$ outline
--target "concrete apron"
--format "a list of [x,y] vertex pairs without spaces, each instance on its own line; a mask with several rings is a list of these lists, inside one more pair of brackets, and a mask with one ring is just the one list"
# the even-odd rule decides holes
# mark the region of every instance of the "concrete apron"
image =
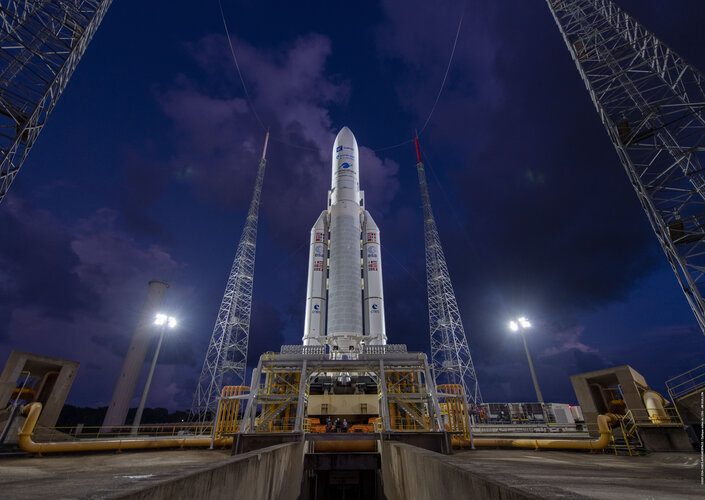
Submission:
[[173,478],[142,489],[111,497],[128,500],[183,499],[222,499],[231,498],[296,500],[299,496],[303,467],[304,442],[281,444],[235,456],[179,478]]

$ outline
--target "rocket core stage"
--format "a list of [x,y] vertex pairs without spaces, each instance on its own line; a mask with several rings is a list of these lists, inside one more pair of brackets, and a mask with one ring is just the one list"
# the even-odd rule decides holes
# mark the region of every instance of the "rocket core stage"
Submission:
[[359,155],[357,141],[349,128],[344,127],[335,138],[332,154],[332,180],[328,198],[328,209],[322,212],[311,231],[305,326],[303,345],[320,345],[329,344],[340,351],[358,350],[361,342],[371,345],[386,345],[380,240],[380,231],[364,205],[364,192],[359,190]]

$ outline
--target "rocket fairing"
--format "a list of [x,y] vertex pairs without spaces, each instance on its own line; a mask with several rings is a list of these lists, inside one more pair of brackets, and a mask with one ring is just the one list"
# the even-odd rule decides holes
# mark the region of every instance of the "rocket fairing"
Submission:
[[[363,194],[360,190],[359,177],[359,154],[357,142],[349,128],[344,127],[335,138],[332,154],[332,175],[328,210],[323,212],[312,229],[308,279],[304,345],[319,345],[330,344],[333,348],[343,352],[358,349],[362,342],[370,344],[386,344],[379,238],[379,229],[368,212],[364,209]],[[327,301],[326,296],[326,275],[327,279]]]

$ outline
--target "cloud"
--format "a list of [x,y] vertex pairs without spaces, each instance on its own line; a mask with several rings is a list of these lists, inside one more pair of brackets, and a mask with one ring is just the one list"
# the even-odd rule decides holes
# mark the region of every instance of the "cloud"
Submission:
[[[146,282],[152,279],[178,275],[180,266],[165,249],[155,245],[143,245],[122,230],[117,212],[109,209],[100,209],[70,226],[62,225],[50,214],[15,196],[0,210],[0,229],[5,234],[15,234],[18,247],[6,244],[1,251],[4,273],[0,278],[0,288],[7,299],[0,306],[0,352],[7,353],[13,349],[79,361],[82,365],[70,396],[72,400],[88,401],[92,404],[106,404],[110,397],[146,294]],[[176,293],[188,294],[188,289]]]
[[[0,247],[0,320],[7,317],[13,309],[20,306],[33,308],[40,317],[69,320],[80,310],[94,310],[97,306],[98,297],[91,288],[82,283],[75,270],[80,261],[70,247],[71,238],[62,222],[52,214],[17,196],[13,196],[4,201],[0,215],[0,233],[5,236]],[[65,290],[73,290],[68,295]]]
[[[262,212],[273,229],[277,241],[284,242],[305,233],[326,204],[326,193],[330,185],[330,153],[335,135],[342,124],[333,124],[328,110],[331,105],[344,105],[348,97],[350,83],[326,72],[326,61],[332,52],[330,40],[322,35],[311,34],[297,38],[290,45],[272,50],[259,49],[242,40],[233,39],[254,108],[271,132],[267,170],[263,189]],[[264,136],[245,98],[233,96],[241,92],[225,36],[209,35],[188,46],[189,52],[209,76],[208,85],[197,84],[195,79],[180,76],[172,85],[156,90],[161,109],[173,124],[175,145],[169,163],[175,178],[192,187],[200,198],[227,208],[245,208],[250,201]],[[398,191],[398,165],[392,160],[380,158],[368,148],[360,146],[363,186],[379,211],[386,209]]]
[[[421,143],[434,146],[426,151],[430,163],[437,159],[442,168],[427,168],[431,197],[448,262],[459,295],[469,297],[467,315],[485,315],[488,311],[473,306],[484,296],[497,295],[494,307],[515,307],[570,321],[576,313],[625,298],[641,278],[654,271],[659,255],[652,232],[558,32],[547,8],[508,9],[494,3],[467,1],[463,26],[445,90]],[[439,5],[415,1],[386,0],[382,5],[386,17],[377,30],[382,61],[402,61],[406,76],[397,81],[398,100],[423,124],[437,94],[464,2],[445,2]],[[443,198],[454,207],[449,214]]]
[[553,333],[553,341],[558,344],[545,349],[540,355],[542,357],[552,356],[572,350],[576,350],[584,354],[591,353],[598,353],[597,349],[588,346],[580,341],[579,339],[583,332],[585,327],[581,325],[575,325],[575,326]]

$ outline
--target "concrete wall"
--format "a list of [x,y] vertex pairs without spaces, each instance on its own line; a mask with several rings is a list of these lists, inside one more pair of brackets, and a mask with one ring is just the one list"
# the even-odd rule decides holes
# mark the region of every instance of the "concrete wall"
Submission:
[[199,471],[152,485],[144,489],[112,497],[131,500],[226,499],[271,499],[296,500],[300,492],[303,470],[304,442],[278,445],[236,456]]
[[464,468],[453,460],[452,456],[443,455],[398,442],[383,442],[382,447],[382,474],[385,494],[388,500],[429,500],[467,498],[513,500],[539,498],[482,477]]
[[638,410],[645,410],[645,406],[642,400],[640,390],[648,388],[644,377],[627,364],[615,367],[572,375],[570,378],[591,437],[599,437],[599,431],[595,423],[598,415],[603,412],[597,407],[601,404],[595,400],[596,395],[590,387],[590,383],[596,383],[605,388],[620,385],[624,396],[624,401],[629,409]]
[[[57,421],[75,377],[79,366],[78,362],[14,350],[13,349],[0,376],[0,408],[4,408],[9,402],[13,392],[17,385],[18,379],[23,371],[29,371],[34,384],[39,385],[39,381],[47,372],[58,371],[59,373],[46,400],[42,401],[43,405],[43,410],[38,421],[39,426],[54,427]],[[27,385],[31,388],[39,389],[33,385]]]
[[[342,415],[361,414],[361,404],[365,404],[367,408],[365,414],[375,415],[379,414],[379,408],[378,404],[379,396],[376,394],[345,394],[335,395],[328,394],[324,395],[309,395],[308,403],[309,415],[329,415],[333,416]],[[327,404],[327,410],[325,411],[321,408],[322,404]]]

